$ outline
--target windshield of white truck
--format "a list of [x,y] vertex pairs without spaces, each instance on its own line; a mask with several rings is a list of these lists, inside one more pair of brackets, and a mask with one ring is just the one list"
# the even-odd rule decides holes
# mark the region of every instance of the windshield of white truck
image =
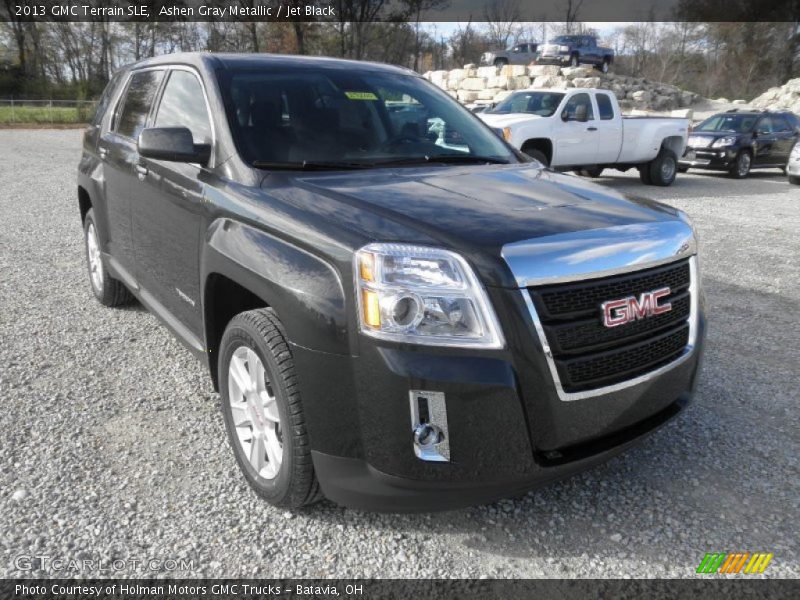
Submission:
[[367,168],[388,165],[490,163],[519,162],[511,150],[472,114],[439,89],[417,76],[334,68],[306,70],[260,70],[223,71],[218,74],[229,123],[239,151],[245,160],[256,167],[292,169],[337,168]]
[[531,114],[546,117],[552,116],[558,107],[561,101],[564,97],[564,93],[558,93],[538,91],[523,91],[513,93],[499,103],[492,109],[486,111],[487,113],[498,114],[520,113]]

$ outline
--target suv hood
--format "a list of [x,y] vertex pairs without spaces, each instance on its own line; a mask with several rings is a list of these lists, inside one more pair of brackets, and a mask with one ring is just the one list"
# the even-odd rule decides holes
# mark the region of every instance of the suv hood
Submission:
[[399,168],[329,173],[294,174],[282,182],[273,176],[267,177],[262,185],[271,194],[313,213],[324,214],[326,219],[336,219],[349,234],[360,233],[365,241],[400,241],[452,248],[470,257],[484,273],[487,283],[508,284],[497,280],[497,269],[486,268],[493,261],[500,262],[503,245],[541,237],[579,231],[679,219],[678,212],[672,208],[646,200],[628,198],[578,177],[556,173],[532,164],[511,165]]

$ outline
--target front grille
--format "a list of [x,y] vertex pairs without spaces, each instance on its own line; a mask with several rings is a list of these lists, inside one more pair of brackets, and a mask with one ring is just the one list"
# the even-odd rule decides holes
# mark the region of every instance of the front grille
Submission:
[[[681,355],[689,342],[689,322],[691,310],[690,283],[690,266],[687,260],[664,266],[612,277],[570,283],[528,288],[552,353],[553,360],[564,391],[569,393],[588,390],[628,380],[670,363]],[[670,296],[660,302],[671,302],[673,310],[612,328],[605,327],[602,321],[602,302],[639,295],[668,286],[671,291]]]

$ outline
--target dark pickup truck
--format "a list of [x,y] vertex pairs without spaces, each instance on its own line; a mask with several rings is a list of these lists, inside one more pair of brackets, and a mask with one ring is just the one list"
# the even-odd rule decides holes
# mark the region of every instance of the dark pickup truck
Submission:
[[114,76],[85,135],[78,175],[78,203],[84,230],[91,287],[98,302],[109,307],[137,298],[205,363],[220,397],[232,452],[248,483],[273,505],[296,508],[324,497],[348,506],[391,511],[445,509],[514,495],[605,461],[682,411],[697,381],[705,324],[693,229],[682,212],[654,202],[630,199],[575,177],[552,172],[513,149],[449,96],[410,71],[389,66],[319,58],[254,55],[175,54],[139,62]]
[[545,44],[539,46],[539,55],[536,60],[536,64],[552,64],[562,66],[571,66],[575,67],[581,64],[589,64],[604,73],[608,71],[614,59],[614,52],[612,48],[598,46],[596,37],[588,35],[564,35],[555,38]]

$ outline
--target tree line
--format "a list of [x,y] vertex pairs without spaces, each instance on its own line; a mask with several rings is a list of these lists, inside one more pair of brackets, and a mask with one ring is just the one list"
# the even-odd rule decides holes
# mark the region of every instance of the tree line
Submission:
[[[124,23],[108,21],[27,23],[10,20],[0,23],[0,98],[96,98],[113,72],[125,64],[156,55],[181,51],[264,52],[331,56],[391,63],[421,71],[456,68],[479,61],[481,54],[489,49],[504,48],[520,41],[541,42],[563,33],[598,33],[577,20],[580,3],[568,3],[564,22],[520,22],[519,0],[494,0],[486,4],[480,19],[448,27],[420,21],[426,11],[445,6],[448,0],[362,0],[336,0],[338,20],[322,22],[186,22]],[[749,98],[798,74],[799,24],[767,22],[724,23],[694,22],[637,22],[601,32],[600,42],[616,50],[614,72],[674,84],[709,97]],[[2,0],[1,7],[9,8],[12,0]],[[253,4],[254,0],[238,0],[244,4]],[[291,0],[300,6],[304,0]]]

